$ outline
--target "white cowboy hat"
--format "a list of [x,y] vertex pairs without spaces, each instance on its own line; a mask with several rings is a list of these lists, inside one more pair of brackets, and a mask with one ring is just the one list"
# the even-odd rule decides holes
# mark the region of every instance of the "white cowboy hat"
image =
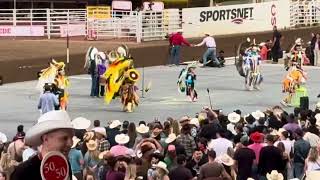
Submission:
[[109,126],[110,129],[113,129],[117,127],[122,125],[122,123],[118,120],[113,120],[111,124]]
[[297,38],[295,42],[296,45],[301,45],[302,43],[302,39],[301,38]]
[[88,150],[92,151],[96,150],[98,145],[97,142],[98,141],[93,140],[89,140],[86,144],[86,145],[88,149]]
[[183,29],[177,29],[177,33],[182,33],[183,31]]
[[83,117],[78,117],[76,118],[71,122],[75,130],[76,129],[88,129],[90,127],[91,123],[91,121]]
[[210,36],[211,36],[211,33],[210,32],[206,32],[203,34]]
[[100,52],[97,53],[98,57],[99,55],[102,60],[106,60],[106,54],[105,53],[100,51]]
[[121,144],[127,144],[128,143],[130,139],[128,135],[124,134],[119,134],[115,136],[115,139],[116,143]]
[[228,155],[226,154],[224,154],[222,155],[218,157],[217,156],[217,161],[227,166],[232,166],[234,164],[234,160]]
[[312,170],[314,171],[306,171],[306,180],[319,180],[320,175],[320,171],[316,170]]
[[1,132],[0,133],[0,145],[2,143],[6,143],[8,139],[7,138],[5,134]]
[[236,123],[240,121],[241,117],[240,115],[234,112],[233,112],[229,114],[228,115],[228,120],[232,123]]
[[317,113],[315,116],[316,121],[316,125],[320,126],[320,113]]
[[90,131],[88,132],[86,132],[83,137],[84,142],[85,141],[88,141],[92,139],[94,136],[95,135],[94,132]]
[[251,41],[250,37],[247,37],[246,41],[248,42],[252,42]]
[[169,134],[169,136],[165,139],[165,143],[169,144],[176,140],[177,137],[176,134],[173,133]]
[[73,144],[71,148],[75,148],[76,146],[81,140],[75,136],[73,136],[72,141],[73,139]]
[[59,111],[51,111],[44,114],[39,118],[37,124],[36,124],[27,131],[25,138],[25,144],[29,146],[38,146],[42,144],[41,136],[51,131],[59,129],[73,129],[72,123],[70,118],[67,112],[62,110],[57,110]]
[[164,162],[160,161],[159,160],[158,164],[154,165],[154,167],[162,169],[168,174],[169,172],[167,168],[167,166]]
[[263,117],[265,117],[265,114],[259,110],[258,110],[254,112],[252,112],[252,116],[257,120],[258,120]]
[[102,135],[105,137],[107,136],[106,129],[103,127],[96,127],[92,129],[93,131]]
[[199,127],[200,125],[199,126],[199,122],[198,118],[192,118],[189,123],[189,124],[196,125],[194,126]]
[[268,180],[283,180],[284,179],[282,174],[277,172],[276,170],[272,170],[270,174],[268,173],[267,172],[267,176],[266,176]]
[[145,134],[149,132],[149,127],[143,124],[140,124],[137,128],[136,126],[136,131],[141,134]]
[[320,103],[319,101],[316,105],[316,109],[320,109]]

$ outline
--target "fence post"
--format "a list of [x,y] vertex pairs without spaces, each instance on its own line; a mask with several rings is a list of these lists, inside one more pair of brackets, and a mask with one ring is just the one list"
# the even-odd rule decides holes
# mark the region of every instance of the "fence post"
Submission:
[[13,9],[13,26],[16,26],[16,9]]
[[50,23],[51,19],[50,15],[51,17],[50,10],[51,9],[46,9],[47,24],[47,36],[49,40],[51,37],[51,33],[50,35],[51,31],[51,21]]
[[137,43],[141,43],[142,35],[142,11],[139,11],[137,15],[137,24],[136,33]]

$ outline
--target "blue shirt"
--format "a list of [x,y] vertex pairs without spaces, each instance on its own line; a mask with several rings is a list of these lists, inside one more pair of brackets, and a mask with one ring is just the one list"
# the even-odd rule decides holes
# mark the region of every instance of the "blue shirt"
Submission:
[[42,113],[43,114],[47,112],[55,110],[55,106],[58,106],[59,104],[59,102],[57,98],[53,93],[49,92],[46,92],[40,96],[39,104],[38,105],[38,109],[41,109]]
[[71,165],[72,172],[73,174],[81,172],[81,168],[80,161],[84,159],[83,158],[81,151],[74,148],[75,149],[71,149],[69,153],[69,161]]

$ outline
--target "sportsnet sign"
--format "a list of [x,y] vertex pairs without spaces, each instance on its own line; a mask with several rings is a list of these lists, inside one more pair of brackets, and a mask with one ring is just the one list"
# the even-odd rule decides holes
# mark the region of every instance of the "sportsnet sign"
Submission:
[[290,26],[290,7],[289,0],[283,0],[279,1],[276,1],[261,3],[244,4],[240,5],[220,6],[211,7],[191,8],[187,8],[182,10],[182,18],[184,34],[187,37],[196,37],[203,36],[204,32],[208,32],[214,35],[223,35],[227,34],[248,33],[253,32],[272,31],[273,26],[277,25],[279,29],[285,28]]

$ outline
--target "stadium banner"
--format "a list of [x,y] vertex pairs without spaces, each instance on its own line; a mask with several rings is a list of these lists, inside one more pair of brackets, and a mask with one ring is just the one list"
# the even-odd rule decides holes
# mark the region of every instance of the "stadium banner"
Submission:
[[86,35],[86,25],[84,24],[68,24],[70,25],[65,24],[64,25],[60,25],[60,36],[63,37],[67,37],[67,35],[70,36],[82,36]]
[[0,36],[44,36],[44,26],[34,25],[36,26],[12,26],[2,25],[4,26],[0,26]]
[[219,6],[211,7],[191,8],[187,8],[182,10],[182,25],[184,32],[184,37],[199,37],[204,36],[204,33],[210,33],[213,35],[220,35],[244,33],[256,32],[271,31],[273,26],[277,26],[279,30],[290,26],[290,5],[289,0],[282,0],[280,1],[276,1],[261,3],[256,3],[237,5]]

